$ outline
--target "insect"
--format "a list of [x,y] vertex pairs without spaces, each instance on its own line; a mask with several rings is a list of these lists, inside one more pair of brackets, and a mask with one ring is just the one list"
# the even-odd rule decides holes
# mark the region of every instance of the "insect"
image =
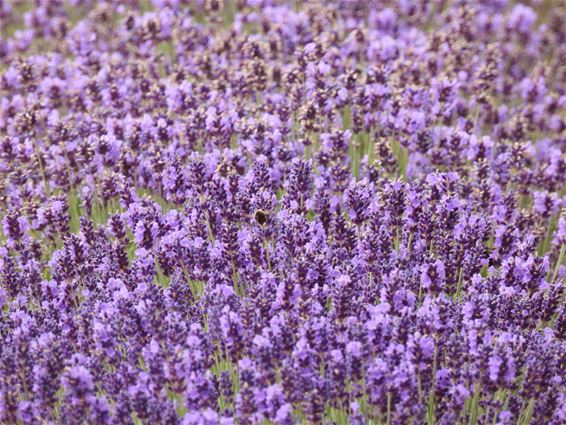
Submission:
[[260,209],[257,209],[254,215],[255,219],[260,225],[264,225],[267,222],[268,218],[268,213],[267,213]]

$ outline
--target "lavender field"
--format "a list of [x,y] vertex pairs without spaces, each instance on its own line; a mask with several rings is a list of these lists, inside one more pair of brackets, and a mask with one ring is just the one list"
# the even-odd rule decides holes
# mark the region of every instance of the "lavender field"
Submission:
[[370,0],[298,1],[260,0],[0,0],[0,424],[161,424],[512,425],[564,425],[566,417],[566,0]]

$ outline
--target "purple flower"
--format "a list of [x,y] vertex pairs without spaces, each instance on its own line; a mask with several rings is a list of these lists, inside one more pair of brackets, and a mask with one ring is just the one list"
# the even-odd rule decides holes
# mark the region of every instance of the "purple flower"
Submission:
[[405,424],[434,420],[442,425],[474,420],[479,423],[564,423],[566,312],[563,281],[566,274],[564,71],[564,7],[536,0],[520,5],[503,0],[472,2],[371,2],[338,0],[319,2],[153,0],[149,2],[38,1],[0,3],[0,20],[7,29],[0,38],[0,348],[0,422],[222,424],[351,422]]

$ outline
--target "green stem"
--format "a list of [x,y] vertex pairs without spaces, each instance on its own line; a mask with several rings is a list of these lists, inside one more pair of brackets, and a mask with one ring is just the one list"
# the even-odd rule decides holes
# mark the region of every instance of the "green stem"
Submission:
[[564,243],[561,247],[558,259],[557,260],[554,271],[552,277],[552,282],[556,281],[557,276],[564,257],[566,246]]
[[392,396],[390,392],[388,392],[387,395],[387,415],[386,424],[389,425],[391,424],[391,412]]
[[470,405],[470,414],[469,425],[473,425],[477,424],[479,415],[479,409],[480,387],[480,383],[476,382],[474,391],[474,395],[472,401]]

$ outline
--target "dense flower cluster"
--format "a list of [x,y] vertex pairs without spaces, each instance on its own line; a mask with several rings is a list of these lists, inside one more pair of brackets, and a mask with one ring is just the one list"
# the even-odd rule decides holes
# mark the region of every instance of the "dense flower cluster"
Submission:
[[257,424],[328,423],[345,424],[564,424],[566,420],[566,194],[566,2],[533,1],[523,4],[509,0],[283,2],[272,0],[160,0],[144,1],[37,0],[0,2],[0,207],[2,222],[0,253],[0,422],[8,424]]

